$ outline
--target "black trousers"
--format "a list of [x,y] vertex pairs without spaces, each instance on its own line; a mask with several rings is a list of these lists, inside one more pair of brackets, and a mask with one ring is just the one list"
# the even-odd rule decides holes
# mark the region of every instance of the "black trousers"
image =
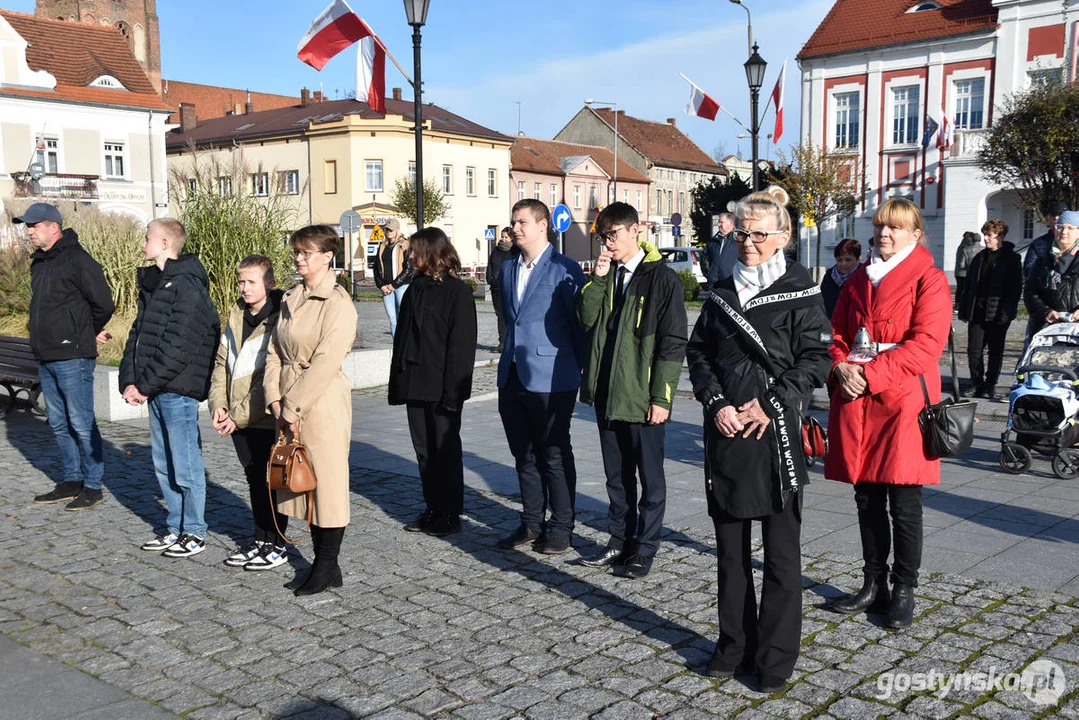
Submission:
[[736,518],[709,503],[717,540],[718,609],[720,632],[716,651],[732,668],[754,661],[761,676],[784,679],[791,677],[799,653],[802,616],[800,533],[802,514],[802,493],[795,493],[788,500],[782,512],[759,518],[762,527],[764,558],[764,573],[759,612],[757,606],[751,567],[751,519]]
[[421,479],[423,494],[427,509],[439,514],[460,515],[463,511],[463,455],[461,437],[461,412],[451,412],[438,408],[435,402],[409,402],[406,409],[407,418]]
[[[968,326],[968,362],[972,383],[977,387],[984,387],[990,391],[994,388],[999,378],[1003,362],[1003,355],[1009,323],[970,322]],[[988,367],[983,366],[983,357],[986,347],[988,347]]]
[[[271,501],[266,482],[268,463],[276,435],[274,430],[259,428],[242,428],[234,431],[231,436],[239,460],[243,468],[249,488],[250,501],[255,527],[255,540],[265,542],[272,542],[276,545],[282,543],[274,524],[276,497]],[[287,531],[288,516],[276,512],[277,524],[283,534]]]
[[898,485],[879,483],[859,483],[854,487],[863,555],[865,575],[875,577],[888,573],[888,555],[894,544],[894,560],[891,568],[893,581],[916,587],[921,563],[923,539],[922,490],[921,485]]
[[[598,399],[595,407],[608,496],[610,501],[608,516],[609,547],[623,549],[627,552],[654,556],[658,549],[666,502],[665,472],[663,467],[666,425],[604,420],[606,403]],[[641,489],[638,501],[637,480],[639,475]]]
[[491,300],[496,314],[498,334],[498,347],[500,352],[504,345],[505,331],[506,329],[501,302],[501,291],[492,286],[491,289]]
[[570,423],[577,396],[577,390],[545,393],[527,391],[519,380],[515,366],[511,366],[510,374],[505,387],[499,390],[499,411],[518,475],[523,509],[521,515],[521,523],[535,532],[543,532],[547,504],[552,512],[545,528],[551,534],[570,534],[574,526],[576,471],[570,436]]
[[966,277],[955,277],[956,286],[955,295],[955,299],[953,305],[958,308],[960,305],[964,296],[966,284]]

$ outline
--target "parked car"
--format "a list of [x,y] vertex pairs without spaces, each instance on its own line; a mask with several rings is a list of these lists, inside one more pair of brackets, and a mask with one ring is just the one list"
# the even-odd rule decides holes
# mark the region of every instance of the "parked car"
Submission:
[[701,267],[701,259],[703,255],[703,249],[694,247],[676,247],[674,248],[657,248],[666,264],[677,272],[690,272],[697,280],[700,285],[707,283]]

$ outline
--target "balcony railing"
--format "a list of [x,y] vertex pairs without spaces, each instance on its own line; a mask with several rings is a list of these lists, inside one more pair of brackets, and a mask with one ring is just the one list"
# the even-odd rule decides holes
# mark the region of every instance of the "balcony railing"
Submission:
[[954,139],[950,154],[951,158],[973,159],[987,143],[990,133],[990,129],[983,129],[973,130],[956,130]]
[[98,199],[98,184],[99,176],[95,175],[63,174],[49,174],[36,181],[27,172],[16,172],[11,174],[15,184],[15,197],[24,198],[42,197],[72,199]]

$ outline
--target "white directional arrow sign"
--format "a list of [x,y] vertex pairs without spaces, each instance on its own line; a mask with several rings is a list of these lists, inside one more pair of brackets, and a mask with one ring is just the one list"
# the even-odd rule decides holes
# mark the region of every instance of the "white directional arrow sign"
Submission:
[[564,204],[560,204],[554,209],[553,216],[553,224],[555,232],[564,232],[569,228],[572,223],[572,216],[569,209]]

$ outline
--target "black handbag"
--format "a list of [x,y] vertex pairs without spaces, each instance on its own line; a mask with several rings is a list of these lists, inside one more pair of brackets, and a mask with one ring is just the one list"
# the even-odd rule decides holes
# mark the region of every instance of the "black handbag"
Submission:
[[925,400],[925,407],[919,414],[919,423],[923,437],[924,450],[927,458],[932,460],[956,455],[970,448],[973,442],[976,402],[960,398],[957,366],[955,357],[953,336],[950,329],[948,342],[951,360],[953,396],[945,398],[935,404],[931,404],[923,374],[919,376]]

